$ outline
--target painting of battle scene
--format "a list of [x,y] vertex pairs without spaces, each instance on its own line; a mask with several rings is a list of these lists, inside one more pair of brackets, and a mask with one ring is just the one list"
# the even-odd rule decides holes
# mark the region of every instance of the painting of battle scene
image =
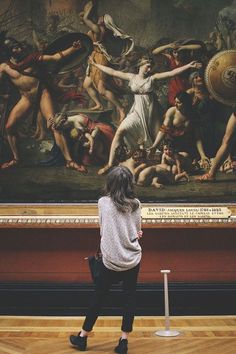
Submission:
[[0,15],[0,203],[90,203],[98,201],[106,175],[112,167],[120,164],[130,169],[134,175],[136,192],[141,201],[153,203],[216,202],[231,203],[235,201],[236,177],[236,0],[208,0],[206,5],[206,0],[164,0],[1,0]]

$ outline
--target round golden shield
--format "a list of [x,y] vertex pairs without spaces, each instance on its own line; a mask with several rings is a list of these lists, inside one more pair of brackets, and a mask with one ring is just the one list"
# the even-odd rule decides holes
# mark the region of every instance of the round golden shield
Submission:
[[211,95],[218,101],[224,104],[234,106],[236,105],[236,50],[230,50],[222,51],[216,54],[209,62],[206,68],[205,73],[205,79],[206,85]]

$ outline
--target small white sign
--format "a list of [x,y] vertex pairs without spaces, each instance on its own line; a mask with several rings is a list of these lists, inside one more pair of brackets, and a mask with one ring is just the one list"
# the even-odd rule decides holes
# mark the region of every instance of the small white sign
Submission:
[[186,219],[190,218],[191,219],[228,219],[231,215],[231,210],[226,207],[209,207],[205,206],[199,207],[184,207],[176,206],[178,207],[166,206],[159,206],[155,207],[151,206],[152,207],[142,207],[142,218],[171,219]]

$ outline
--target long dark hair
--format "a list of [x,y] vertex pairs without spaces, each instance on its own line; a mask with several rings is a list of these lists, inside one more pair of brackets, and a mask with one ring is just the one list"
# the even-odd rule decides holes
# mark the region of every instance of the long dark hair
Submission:
[[175,97],[176,98],[183,104],[183,113],[189,115],[193,114],[192,98],[191,97],[188,93],[184,91],[180,91]]
[[139,203],[137,199],[135,199],[135,194],[133,188],[133,175],[130,170],[126,167],[122,166],[116,166],[111,169],[107,176],[104,191],[105,189],[105,194],[109,196],[112,200],[119,211],[124,212],[133,212],[139,207]]

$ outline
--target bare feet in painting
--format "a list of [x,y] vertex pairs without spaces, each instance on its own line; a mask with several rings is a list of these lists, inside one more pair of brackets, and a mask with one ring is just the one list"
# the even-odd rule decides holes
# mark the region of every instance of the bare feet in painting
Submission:
[[103,105],[99,104],[101,105],[96,105],[88,109],[91,111],[102,111],[104,109]]
[[204,183],[215,182],[215,177],[209,173],[207,173],[203,175],[197,178],[196,177],[196,182]]
[[1,165],[1,169],[8,169],[13,168],[17,166],[19,162],[19,160],[14,158],[15,159],[13,159],[10,161],[6,162]]
[[152,184],[151,185],[156,188],[160,189],[164,188],[164,185],[157,182],[152,182]]
[[46,134],[42,132],[39,136],[36,137],[37,142],[38,141],[41,141],[45,139],[45,136]]
[[35,140],[40,141],[44,139],[45,139],[46,134],[44,130],[35,130],[37,131],[33,134],[32,135],[31,137],[37,139]]
[[40,135],[36,134],[33,134],[32,137],[33,138],[38,141],[41,141],[45,139],[45,134],[43,133],[38,134]]
[[108,165],[106,165],[102,168],[98,170],[98,175],[103,175],[107,174],[112,167],[113,166],[111,166],[107,164]]
[[84,165],[80,165],[76,163],[76,162],[72,160],[68,160],[67,162],[66,160],[66,168],[70,169],[75,170],[84,174],[87,174],[87,170],[85,166]]
[[175,176],[175,180],[177,183],[177,181],[181,182],[186,181],[184,182],[189,182],[190,180],[189,176],[185,170],[184,172],[180,173]]

